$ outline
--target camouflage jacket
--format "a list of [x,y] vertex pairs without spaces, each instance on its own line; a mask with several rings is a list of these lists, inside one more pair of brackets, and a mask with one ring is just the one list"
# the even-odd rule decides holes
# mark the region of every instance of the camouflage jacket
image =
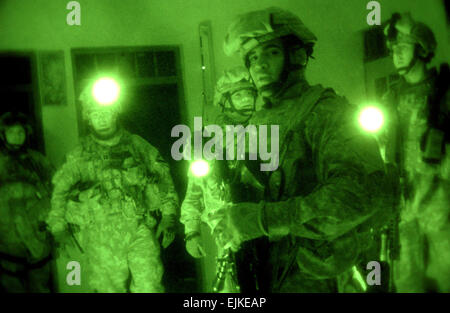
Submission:
[[[383,143],[386,147],[386,161],[395,165],[401,185],[401,192],[398,193],[400,226],[406,229],[409,222],[416,223],[420,227],[413,229],[414,234],[402,236],[401,240],[407,240],[407,236],[412,238],[419,232],[433,233],[449,227],[448,218],[450,207],[448,193],[450,182],[450,93],[448,86],[448,80],[444,80],[444,86],[436,70],[432,68],[424,80],[416,84],[408,84],[402,77],[384,96],[384,104],[389,117]],[[434,162],[430,162],[428,151],[433,151]],[[439,109],[433,119],[433,107]],[[431,137],[431,131],[438,136]],[[440,97],[434,96],[440,93]]]
[[[250,171],[244,166],[243,162],[236,160],[209,160],[210,170],[207,176],[201,177],[195,177],[189,170],[188,175],[188,184],[185,198],[181,207],[181,216],[180,220],[185,226],[185,233],[200,231],[200,226],[202,222],[206,223],[213,233],[227,206],[234,202],[256,201],[262,199],[264,187],[255,179]],[[226,134],[226,125],[234,125],[234,121],[225,114],[221,113],[215,119],[216,125],[221,125],[223,133]],[[238,136],[245,136],[244,131],[235,136],[233,141],[227,141],[227,144],[234,145],[234,152],[237,153],[237,149],[236,145]],[[225,148],[223,158],[227,158]]]
[[0,152],[0,251],[15,256],[28,258],[34,261],[46,257],[49,252],[49,243],[48,238],[43,228],[43,224],[50,209],[51,180],[53,168],[46,158],[39,152],[32,150],[27,150],[22,153],[13,155],[5,151]]
[[[388,92],[383,96],[383,101],[385,108],[388,113],[387,129],[383,138],[383,143],[386,147],[386,162],[396,164],[402,177],[408,177],[410,181],[413,176],[427,174],[436,175],[443,179],[450,180],[450,166],[448,153],[439,165],[432,164],[423,161],[426,135],[432,125],[429,118],[431,111],[428,101],[433,92],[435,92],[437,76],[437,70],[433,69],[428,72],[427,78],[421,82],[416,84],[409,84],[402,78],[390,88]],[[447,88],[446,97],[442,101],[438,119],[444,124],[447,124],[447,133],[450,121],[449,115],[450,109],[450,92]],[[450,138],[445,138],[448,142]],[[448,132],[445,136],[449,136]]]
[[220,161],[214,160],[210,162],[210,172],[207,176],[201,177],[195,177],[189,171],[188,178],[188,184],[185,198],[181,207],[181,216],[180,220],[185,226],[185,232],[186,234],[200,230],[200,226],[202,222],[206,223],[210,228],[213,233],[221,215],[221,210],[226,210],[227,206],[233,202],[253,201],[255,197],[262,200],[263,192],[263,186],[256,181],[254,177],[240,161]]
[[[292,253],[296,254],[296,261],[301,271],[314,278],[325,278],[334,277],[350,268],[367,245],[367,239],[372,229],[382,225],[391,213],[391,195],[385,180],[384,166],[375,139],[359,127],[357,120],[357,109],[333,91],[319,86],[310,86],[304,81],[292,86],[278,98],[271,100],[270,107],[256,112],[248,123],[256,125],[279,125],[279,143],[280,155],[279,168],[273,172],[269,172],[265,183],[271,197],[265,204],[265,221],[270,237],[274,242],[271,252],[275,260],[270,263],[285,266]],[[269,137],[267,145],[271,146]]]
[[110,147],[100,144],[90,135],[81,139],[81,144],[68,154],[66,162],[57,172],[53,179],[54,189],[52,197],[52,208],[48,221],[52,232],[58,232],[64,230],[67,223],[83,225],[95,222],[102,222],[106,216],[118,215],[126,218],[139,219],[146,217],[150,211],[161,211],[163,215],[176,214],[178,200],[168,166],[156,149],[141,137],[122,130],[122,135],[118,144]]

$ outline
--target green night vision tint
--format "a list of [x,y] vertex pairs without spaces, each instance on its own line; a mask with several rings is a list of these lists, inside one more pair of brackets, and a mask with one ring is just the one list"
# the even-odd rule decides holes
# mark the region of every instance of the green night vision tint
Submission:
[[191,163],[190,169],[193,175],[197,177],[202,177],[207,175],[210,169],[208,162],[207,162],[203,160],[198,160]]
[[380,130],[384,123],[384,117],[382,111],[378,108],[374,106],[368,106],[361,110],[360,114],[359,115],[359,122],[361,126],[365,131],[372,132],[376,132]]
[[113,79],[108,77],[104,77],[99,79],[95,82],[92,90],[92,94],[95,100],[101,105],[107,106],[111,105],[116,102],[119,96],[120,91],[120,87],[118,83]]

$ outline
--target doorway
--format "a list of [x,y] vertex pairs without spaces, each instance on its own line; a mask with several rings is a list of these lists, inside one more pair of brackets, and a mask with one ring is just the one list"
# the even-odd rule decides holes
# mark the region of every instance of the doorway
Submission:
[[27,116],[33,130],[30,140],[30,148],[37,150],[45,155],[44,141],[43,137],[41,108],[39,98],[39,94],[36,57],[35,53],[31,52],[2,52],[0,55],[0,86],[0,96],[1,102],[0,111],[0,115],[7,112],[20,112]]

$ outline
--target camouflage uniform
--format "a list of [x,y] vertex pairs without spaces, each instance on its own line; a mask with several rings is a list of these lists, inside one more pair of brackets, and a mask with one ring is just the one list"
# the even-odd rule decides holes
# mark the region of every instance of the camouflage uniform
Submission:
[[[240,15],[230,24],[224,45],[225,53],[232,54],[238,52],[259,85],[258,93],[265,106],[250,119],[249,124],[258,125],[279,125],[279,168],[271,172],[261,172],[259,166],[251,171],[266,188],[266,199],[258,204],[238,203],[231,206],[228,218],[228,229],[237,240],[244,241],[267,235],[272,243],[270,249],[270,262],[273,266],[271,288],[272,292],[338,292],[337,277],[348,273],[354,265],[360,263],[360,257],[371,237],[371,230],[381,226],[391,212],[392,204],[383,164],[375,139],[358,126],[357,109],[331,90],[318,86],[309,86],[304,77],[304,72],[317,38],[295,14],[276,7],[271,7],[264,10],[253,11]],[[278,74],[281,58],[283,52],[283,67]],[[269,138],[265,144],[269,147],[273,138]],[[273,55],[270,49],[279,50]],[[258,74],[267,76],[261,79]]]
[[154,227],[156,223],[155,214],[158,209],[165,215],[175,214],[178,199],[174,189],[168,166],[162,159],[156,149],[143,139],[124,130],[120,130],[122,133],[118,144],[110,146],[100,144],[90,135],[82,139],[80,144],[75,150],[68,154],[66,162],[54,177],[54,191],[52,199],[52,208],[48,222],[53,233],[57,234],[67,229],[69,225],[79,228],[76,238],[88,258],[88,281],[91,288],[99,292],[124,292],[128,290],[127,281],[131,272],[132,279],[129,289],[133,292],[163,292],[161,282],[163,267],[160,258],[160,247],[155,235]]
[[[428,120],[429,109],[427,104],[428,98],[435,86],[436,72],[430,71],[427,78],[418,84],[412,85],[405,82],[403,77],[384,98],[392,117],[386,152],[386,161],[398,164],[402,185],[401,211],[399,228],[400,238],[400,255],[394,271],[396,289],[400,292],[450,291],[450,225],[448,218],[450,211],[450,166],[449,145],[446,146],[446,154],[440,163],[432,164],[423,161],[423,155],[424,135],[429,127]],[[449,98],[447,92],[447,111],[449,107]]]
[[[232,199],[232,191],[236,192],[227,182],[222,175],[226,175],[223,171],[233,171],[231,175],[237,175],[231,179],[238,179],[239,186],[243,189],[239,193],[241,197],[247,196],[249,202],[252,197],[261,198],[263,188],[259,183],[254,180],[253,176],[242,163],[235,161],[229,161],[225,162],[215,160],[210,162],[210,175],[203,177],[194,177],[190,172],[188,175],[189,179],[185,198],[181,208],[181,217],[180,221],[185,225],[185,233],[187,234],[198,231],[202,222],[206,223],[210,228],[212,233],[214,233],[222,212]],[[250,190],[259,193],[260,197],[251,193]],[[231,164],[235,168],[228,168]],[[219,164],[221,163],[229,163],[227,164]],[[242,180],[246,181],[243,184]]]
[[320,86],[310,86],[303,80],[292,85],[278,96],[268,100],[269,107],[256,113],[248,123],[258,125],[279,124],[280,161],[278,170],[269,173],[265,183],[270,195],[268,201],[261,202],[256,209],[246,211],[238,204],[231,208],[231,224],[242,240],[246,240],[267,234],[272,242],[270,249],[271,261],[273,268],[272,292],[338,292],[336,277],[350,270],[366,247],[371,237],[371,230],[382,224],[391,213],[387,202],[391,199],[385,183],[384,167],[374,139],[359,128],[356,119],[356,109],[330,89],[325,89]]
[[50,164],[42,154],[33,150],[26,150],[12,154],[6,149],[0,152],[0,275],[1,288],[8,292],[50,292],[50,268],[49,263],[51,247],[50,238],[45,230],[44,222],[50,208],[50,181],[53,170]]
[[[218,250],[217,254],[220,258],[230,246],[224,246],[227,242],[223,235],[220,225],[226,211],[233,202],[257,201],[263,198],[264,188],[254,177],[244,165],[242,161],[211,160],[210,165],[210,173],[203,177],[194,177],[189,171],[186,195],[181,207],[181,216],[180,220],[185,226],[186,235],[196,232],[200,232],[200,226],[203,222],[208,225],[216,242]],[[237,252],[231,256],[234,260],[240,292],[256,291],[255,280],[261,292],[268,279],[263,271],[262,261],[267,259],[260,254],[264,252],[265,239],[262,239],[244,243]],[[233,121],[224,114],[220,114],[215,121],[219,125],[233,125]],[[223,292],[233,292],[237,290],[232,284],[231,277],[227,275]]]

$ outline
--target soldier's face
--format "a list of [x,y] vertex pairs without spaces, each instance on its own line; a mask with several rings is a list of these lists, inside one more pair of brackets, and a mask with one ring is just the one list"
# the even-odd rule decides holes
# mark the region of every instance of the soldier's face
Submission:
[[233,105],[238,112],[231,110],[231,105],[229,101],[226,101],[225,106],[226,110],[226,114],[229,118],[237,123],[241,123],[246,121],[252,115],[254,111],[254,107],[255,95],[253,91],[249,89],[244,89],[233,93],[231,96],[231,100],[233,103]]
[[249,89],[243,89],[236,92],[235,92],[231,95],[231,99],[235,108],[238,110],[251,110],[253,109],[254,99],[254,93]]
[[249,69],[253,80],[258,90],[262,87],[279,81],[284,65],[284,50],[282,41],[278,38],[257,46],[248,53],[248,60],[250,65]]
[[409,66],[414,57],[414,44],[406,43],[398,43],[393,45],[392,50],[393,48],[393,61],[395,68],[399,70],[400,69],[405,68]]
[[97,134],[103,137],[107,137],[112,135],[116,132],[117,128],[117,123],[116,116],[115,112],[108,108],[102,108],[97,110],[92,111],[89,115],[90,122],[92,127]]
[[14,126],[7,127],[5,131],[5,136],[7,143],[13,146],[20,146],[24,144],[26,137],[26,132],[22,125],[12,125]]

